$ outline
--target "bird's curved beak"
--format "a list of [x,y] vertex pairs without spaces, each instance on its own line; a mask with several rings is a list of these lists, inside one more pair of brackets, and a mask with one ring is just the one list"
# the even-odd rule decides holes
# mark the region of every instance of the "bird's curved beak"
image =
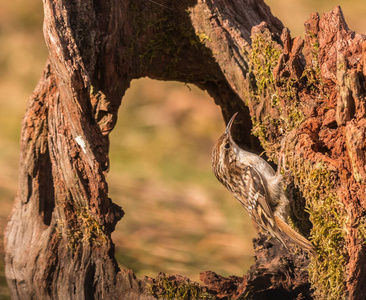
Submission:
[[235,143],[232,138],[231,133],[231,128],[235,118],[237,116],[238,112],[236,112],[232,117],[227,125],[226,129],[225,134],[227,134],[230,140],[230,143],[231,141],[234,145]]

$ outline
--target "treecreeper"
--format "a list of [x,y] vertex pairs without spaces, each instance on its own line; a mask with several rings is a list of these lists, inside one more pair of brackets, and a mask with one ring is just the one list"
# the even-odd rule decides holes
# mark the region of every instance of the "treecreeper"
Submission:
[[315,254],[314,246],[304,237],[289,226],[288,221],[290,210],[289,201],[285,194],[283,187],[282,176],[276,173],[274,169],[261,157],[253,153],[244,150],[237,145],[234,141],[231,134],[231,128],[237,114],[236,112],[229,122],[224,133],[218,140],[213,150],[212,157],[212,169],[215,175],[218,179],[242,205],[247,211],[255,223],[262,229],[278,240],[289,250],[290,246],[289,240],[311,254]]

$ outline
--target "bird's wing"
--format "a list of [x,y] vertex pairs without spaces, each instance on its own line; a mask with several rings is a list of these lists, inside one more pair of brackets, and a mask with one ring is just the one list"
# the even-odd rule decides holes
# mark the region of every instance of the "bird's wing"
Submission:
[[[274,215],[272,210],[268,202],[268,196],[266,188],[264,182],[263,178],[257,170],[251,166],[245,166],[241,173],[240,181],[241,180],[241,185],[245,187],[240,191],[241,195],[237,198],[247,210],[251,217],[260,227],[268,232],[275,237],[287,248],[287,244],[284,239],[281,231],[276,224]],[[248,201],[246,206],[239,198],[244,198]]]

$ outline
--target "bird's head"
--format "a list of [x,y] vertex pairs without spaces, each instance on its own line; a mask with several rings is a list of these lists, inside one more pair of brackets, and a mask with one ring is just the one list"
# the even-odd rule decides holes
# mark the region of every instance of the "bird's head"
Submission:
[[236,116],[237,116],[238,112],[232,116],[232,117],[227,125],[226,129],[224,133],[218,140],[214,147],[212,155],[212,168],[215,175],[220,179],[223,165],[224,166],[228,166],[235,157],[236,154],[240,149],[233,139],[231,133],[231,128]]

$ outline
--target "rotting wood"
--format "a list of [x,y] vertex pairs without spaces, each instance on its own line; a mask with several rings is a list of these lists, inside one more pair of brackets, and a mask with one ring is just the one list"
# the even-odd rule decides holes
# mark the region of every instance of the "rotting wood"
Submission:
[[[305,24],[306,33],[304,41],[299,38],[292,39],[289,32],[262,1],[105,1],[80,1],[44,0],[44,33],[49,52],[49,60],[34,92],[28,102],[22,125],[18,194],[5,232],[6,274],[12,299],[154,299],[146,287],[154,283],[153,279],[139,280],[128,270],[119,270],[114,255],[114,246],[110,236],[124,211],[108,198],[108,185],[105,177],[109,167],[108,157],[109,133],[114,127],[122,98],[132,79],[146,76],[162,80],[176,80],[194,84],[208,91],[221,108],[226,121],[238,110],[241,121],[233,133],[240,144],[257,152],[264,149],[269,159],[277,163],[279,151],[284,140],[285,166],[293,171],[284,177],[292,189],[297,211],[305,218],[309,217],[304,211],[305,199],[313,223],[312,238],[320,255],[311,261],[310,278],[318,298],[324,281],[335,283],[323,295],[345,295],[350,299],[365,299],[366,278],[361,269],[365,262],[365,131],[365,106],[366,46],[365,37],[349,30],[339,7],[321,17],[314,13]],[[312,294],[305,269],[309,260],[305,255],[288,253],[274,242],[259,240],[255,243],[257,262],[243,278],[224,279],[211,273],[203,273],[202,278],[208,289],[203,291],[221,299],[241,297],[251,292],[254,299],[279,293],[285,298],[308,299]],[[320,273],[331,268],[327,257],[334,251],[344,259],[335,273]],[[318,219],[332,210],[329,218],[336,223],[324,233]],[[299,222],[293,220],[307,236],[312,225],[308,222]],[[328,249],[321,238],[322,234],[333,243]],[[319,204],[327,200],[327,212]],[[323,188],[326,179],[332,181]]]

